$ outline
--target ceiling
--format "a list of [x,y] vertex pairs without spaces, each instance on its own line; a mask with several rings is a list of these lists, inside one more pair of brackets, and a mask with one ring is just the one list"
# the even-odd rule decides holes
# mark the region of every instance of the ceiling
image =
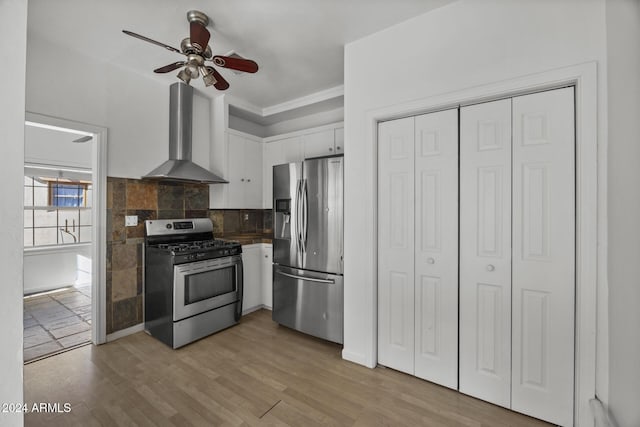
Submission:
[[[343,84],[343,45],[453,1],[449,0],[196,0],[185,1],[164,0],[30,0],[28,15],[29,37],[39,37],[98,59],[112,63],[170,84],[176,81],[175,72],[155,76],[152,69],[180,60],[180,55],[122,34],[121,30],[126,29],[178,48],[182,39],[188,36],[187,10],[195,9],[204,12],[212,21],[209,26],[212,37],[210,44],[214,54],[226,54],[232,50],[245,57],[253,59],[261,66],[257,74],[236,75],[229,70],[220,70],[231,86],[227,92],[260,108],[273,106]],[[202,79],[192,84],[204,90]],[[206,88],[215,96],[218,92],[213,88]]]

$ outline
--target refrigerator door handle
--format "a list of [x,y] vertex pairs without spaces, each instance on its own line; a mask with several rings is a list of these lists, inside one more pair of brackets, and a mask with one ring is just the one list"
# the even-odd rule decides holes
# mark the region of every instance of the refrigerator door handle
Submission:
[[309,277],[300,276],[280,271],[276,271],[277,274],[291,278],[299,280],[314,282],[320,283],[333,284],[335,283],[335,280],[331,279],[321,279]]
[[307,239],[308,231],[308,188],[307,181],[308,180],[304,179],[302,194],[303,194],[303,202],[302,204],[303,208],[303,212],[302,216],[303,222],[302,234],[303,252],[307,253],[306,252]]
[[296,248],[297,252],[301,250],[301,243],[300,234],[301,236],[300,229],[301,231],[300,214],[301,210],[300,203],[301,187],[302,181],[297,179],[296,187],[296,191],[294,204],[295,208],[295,230]]

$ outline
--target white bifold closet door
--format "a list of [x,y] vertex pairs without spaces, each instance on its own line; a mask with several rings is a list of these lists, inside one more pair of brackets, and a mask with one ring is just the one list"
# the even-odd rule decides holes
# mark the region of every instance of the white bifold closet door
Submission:
[[460,183],[461,210],[460,223],[460,391],[565,427],[573,424],[575,276],[575,152],[573,88],[566,88],[461,108]]
[[458,223],[458,142],[457,109],[453,109],[414,117],[384,122],[379,125],[378,228],[378,316],[378,360],[380,364],[403,371],[448,387],[457,388],[458,321]]
[[564,426],[573,426],[575,307],[575,173],[574,88],[566,88],[513,98],[513,230],[512,351],[512,409]]
[[460,391],[505,407],[510,407],[511,357],[511,98],[462,108],[460,112],[460,328]]
[[379,152],[378,201],[378,363],[410,374],[414,374],[414,195],[414,117],[380,123],[378,129]]

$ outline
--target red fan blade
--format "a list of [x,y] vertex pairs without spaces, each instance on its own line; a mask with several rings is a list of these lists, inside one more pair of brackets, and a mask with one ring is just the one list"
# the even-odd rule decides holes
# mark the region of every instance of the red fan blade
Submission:
[[179,50],[175,48],[160,42],[154,40],[149,38],[127,30],[122,30],[123,32],[124,33],[128,35],[159,46],[171,51],[182,54],[183,53]]
[[216,83],[214,85],[215,88],[222,91],[227,89],[229,88],[229,84],[222,76],[219,72],[212,67],[210,66],[206,66],[205,68],[211,73],[212,73],[215,79],[216,79]]
[[183,61],[179,61],[172,64],[169,64],[165,66],[158,68],[153,71],[156,73],[165,73],[173,71],[187,64]]
[[231,69],[250,73],[254,73],[258,71],[258,64],[254,61],[246,59],[225,56],[215,55],[212,59],[215,65],[222,67]]
[[195,21],[190,23],[190,40],[192,45],[197,45],[200,49],[200,53],[204,52],[207,47],[210,38],[210,34],[208,30],[200,23]]

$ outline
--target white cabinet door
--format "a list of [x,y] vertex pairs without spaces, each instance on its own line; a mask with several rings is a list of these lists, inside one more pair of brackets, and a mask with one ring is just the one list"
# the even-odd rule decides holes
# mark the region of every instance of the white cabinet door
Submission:
[[505,99],[461,108],[460,166],[460,347],[459,388],[462,392],[505,407],[510,407],[511,375],[511,99]]
[[261,306],[262,296],[262,288],[261,284],[262,274],[261,245],[247,245],[242,247],[243,270],[244,274],[243,281],[243,312],[255,311],[256,307]]
[[262,178],[263,163],[262,160],[262,143],[231,133],[229,133],[227,137],[228,178],[229,184],[225,184],[226,200],[224,204],[224,208],[241,209],[258,209],[262,208],[262,195],[263,191]]
[[244,176],[244,181],[240,181],[244,183],[244,202],[243,207],[253,209],[262,209],[262,171],[263,167],[262,156],[262,143],[245,138],[244,143],[244,160],[243,164]]
[[228,171],[228,175],[227,179],[230,183],[226,184],[226,197],[225,208],[243,208],[245,200],[244,163],[244,138],[234,134],[227,134]]
[[378,359],[380,364],[408,373],[414,374],[414,158],[414,118],[407,118],[380,123],[378,127],[379,154],[378,199]]
[[264,209],[271,209],[273,202],[273,166],[281,164],[302,161],[304,156],[303,153],[303,145],[300,137],[296,137],[264,143],[263,156],[263,203],[262,205]]
[[415,117],[415,308],[415,376],[455,389],[458,387],[458,109],[453,109]]
[[270,309],[272,308],[272,282],[273,278],[272,259],[272,244],[263,244],[261,253],[262,257],[262,304],[266,307]]
[[335,153],[338,154],[343,154],[344,152],[344,128],[340,127],[341,128],[337,128],[334,130],[335,148]]
[[282,147],[282,161],[276,164],[290,163],[302,161],[304,158],[304,147],[301,137],[293,137],[291,138],[287,138],[281,141]]
[[304,145],[304,158],[310,158],[335,154],[334,143],[334,128],[321,131],[303,135]]
[[512,409],[561,425],[573,425],[574,340],[575,274],[575,151],[573,87],[513,98],[513,300]]

